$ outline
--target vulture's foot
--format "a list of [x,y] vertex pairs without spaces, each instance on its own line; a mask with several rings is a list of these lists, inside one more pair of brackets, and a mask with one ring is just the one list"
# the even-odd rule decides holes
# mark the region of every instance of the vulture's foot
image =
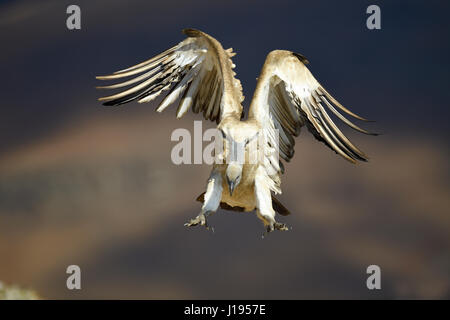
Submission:
[[214,232],[214,228],[210,227],[207,223],[206,216],[209,214],[200,213],[199,215],[192,219],[190,219],[190,221],[184,224],[184,226],[189,227],[197,226],[198,225],[203,226],[208,230],[210,230]]
[[289,230],[289,229],[286,224],[277,222],[274,222],[266,226],[266,232],[264,233],[262,237],[264,238],[267,234],[275,230],[285,231]]

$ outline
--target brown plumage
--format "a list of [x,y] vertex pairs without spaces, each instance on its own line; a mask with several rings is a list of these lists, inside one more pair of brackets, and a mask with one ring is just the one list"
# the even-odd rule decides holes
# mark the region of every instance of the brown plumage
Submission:
[[[291,215],[288,209],[284,207],[282,203],[273,195],[272,196],[272,205],[275,211],[279,214],[283,216]],[[221,209],[226,210],[240,212],[244,212],[245,208],[237,206],[233,207],[224,202],[220,202],[220,205]],[[196,201],[198,201],[202,203],[204,203],[204,198],[205,192],[201,193],[196,199]]]
[[[114,89],[128,87],[124,91],[99,99],[105,105],[120,105],[135,100],[140,103],[152,101],[163,92],[168,92],[155,111],[161,112],[178,101],[176,117],[180,118],[190,110],[203,115],[205,119],[217,122],[224,144],[224,158],[234,154],[235,147],[244,145],[245,162],[232,157],[230,162],[213,165],[205,193],[196,199],[203,203],[201,213],[185,225],[206,225],[206,216],[216,211],[219,206],[227,210],[248,212],[253,210],[269,230],[286,230],[285,225],[275,221],[275,211],[282,215],[288,215],[289,211],[272,195],[281,192],[281,176],[284,172],[283,160],[287,162],[294,156],[295,137],[299,135],[302,127],[306,127],[316,138],[349,162],[367,161],[368,157],[347,138],[330,117],[329,111],[347,125],[361,133],[375,135],[349,121],[341,112],[361,121],[369,121],[347,109],[334,98],[314,77],[306,66],[310,62],[301,54],[285,50],[275,50],[269,53],[261,71],[250,107],[247,120],[242,118],[244,114],[242,104],[244,98],[240,81],[235,78],[234,65],[231,59],[235,54],[231,48],[225,50],[217,40],[207,34],[195,29],[186,29],[182,31],[188,37],[177,45],[146,61],[107,76],[98,76],[98,80],[111,80],[135,77],[113,85],[97,87],[101,89]],[[256,163],[249,163],[250,150],[249,141],[256,137],[262,141],[257,150],[263,154]]]

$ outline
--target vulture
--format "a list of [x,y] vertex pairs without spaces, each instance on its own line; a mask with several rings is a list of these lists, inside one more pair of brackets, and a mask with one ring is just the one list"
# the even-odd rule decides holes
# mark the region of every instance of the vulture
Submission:
[[246,120],[244,116],[242,103],[244,99],[241,83],[235,76],[234,65],[231,59],[235,54],[232,48],[225,50],[215,38],[201,31],[193,29],[183,29],[187,38],[169,49],[141,63],[105,76],[96,76],[100,80],[121,80],[114,84],[96,87],[100,89],[122,89],[118,93],[98,99],[106,106],[115,106],[131,102],[147,103],[166,92],[156,111],[161,112],[173,104],[177,104],[176,118],[182,118],[190,109],[195,113],[202,113],[206,120],[216,121],[220,149],[206,185],[206,191],[197,198],[202,204],[200,213],[184,225],[189,227],[200,225],[209,229],[206,218],[220,207],[227,210],[246,212],[254,211],[265,227],[265,234],[274,230],[288,230],[286,224],[276,221],[275,212],[284,216],[291,213],[273,196],[280,193],[281,176],[284,172],[283,161],[289,162],[294,154],[295,139],[304,126],[318,140],[349,162],[367,161],[368,157],[346,137],[331,118],[331,114],[355,130],[365,134],[376,135],[361,128],[350,121],[342,113],[362,121],[369,121],[346,108],[333,97],[315,78],[307,67],[308,60],[301,54],[285,50],[274,50],[268,54],[261,71]]

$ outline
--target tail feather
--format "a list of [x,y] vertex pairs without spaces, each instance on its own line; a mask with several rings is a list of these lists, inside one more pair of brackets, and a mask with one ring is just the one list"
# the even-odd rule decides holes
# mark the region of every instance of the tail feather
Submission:
[[284,216],[290,215],[290,211],[286,208],[284,206],[281,202],[272,195],[272,205],[274,210],[281,215]]

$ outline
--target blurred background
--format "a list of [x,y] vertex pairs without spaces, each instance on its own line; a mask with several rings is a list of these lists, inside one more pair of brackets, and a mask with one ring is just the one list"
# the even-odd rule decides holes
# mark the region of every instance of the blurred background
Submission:
[[[0,282],[35,290],[40,297],[62,299],[190,299],[317,299],[417,299],[450,299],[449,111],[449,2],[439,1],[157,1],[0,1],[1,81],[0,138]],[[204,191],[210,168],[205,165],[173,165],[170,159],[171,133],[175,128],[193,129],[194,114],[175,121],[175,107],[157,115],[154,104],[130,104],[116,108],[104,107],[95,100],[105,92],[97,92],[95,76],[112,72],[136,64],[182,41],[181,28],[195,27],[216,37],[226,48],[233,47],[237,54],[233,59],[246,96],[244,106],[248,108],[265,55],[273,49],[288,49],[304,54],[310,61],[309,67],[318,80],[346,106],[362,116],[378,121],[365,127],[384,134],[378,137],[362,136],[348,129],[344,132],[371,157],[370,162],[355,166],[344,161],[304,130],[297,140],[296,157],[286,166],[280,199],[293,214],[278,219],[292,227],[290,232],[274,232],[262,240],[263,227],[253,213],[218,212],[210,218],[215,234],[201,229],[186,229],[183,224],[198,213],[201,205],[194,199]],[[82,289],[74,292],[66,289],[66,266],[78,264],[82,271]],[[81,30],[66,29],[66,7],[72,3],[81,7]],[[381,30],[366,29],[366,8],[372,3],[381,7]],[[381,266],[381,290],[366,289],[366,267],[373,264]],[[214,125],[204,122],[204,128]]]

